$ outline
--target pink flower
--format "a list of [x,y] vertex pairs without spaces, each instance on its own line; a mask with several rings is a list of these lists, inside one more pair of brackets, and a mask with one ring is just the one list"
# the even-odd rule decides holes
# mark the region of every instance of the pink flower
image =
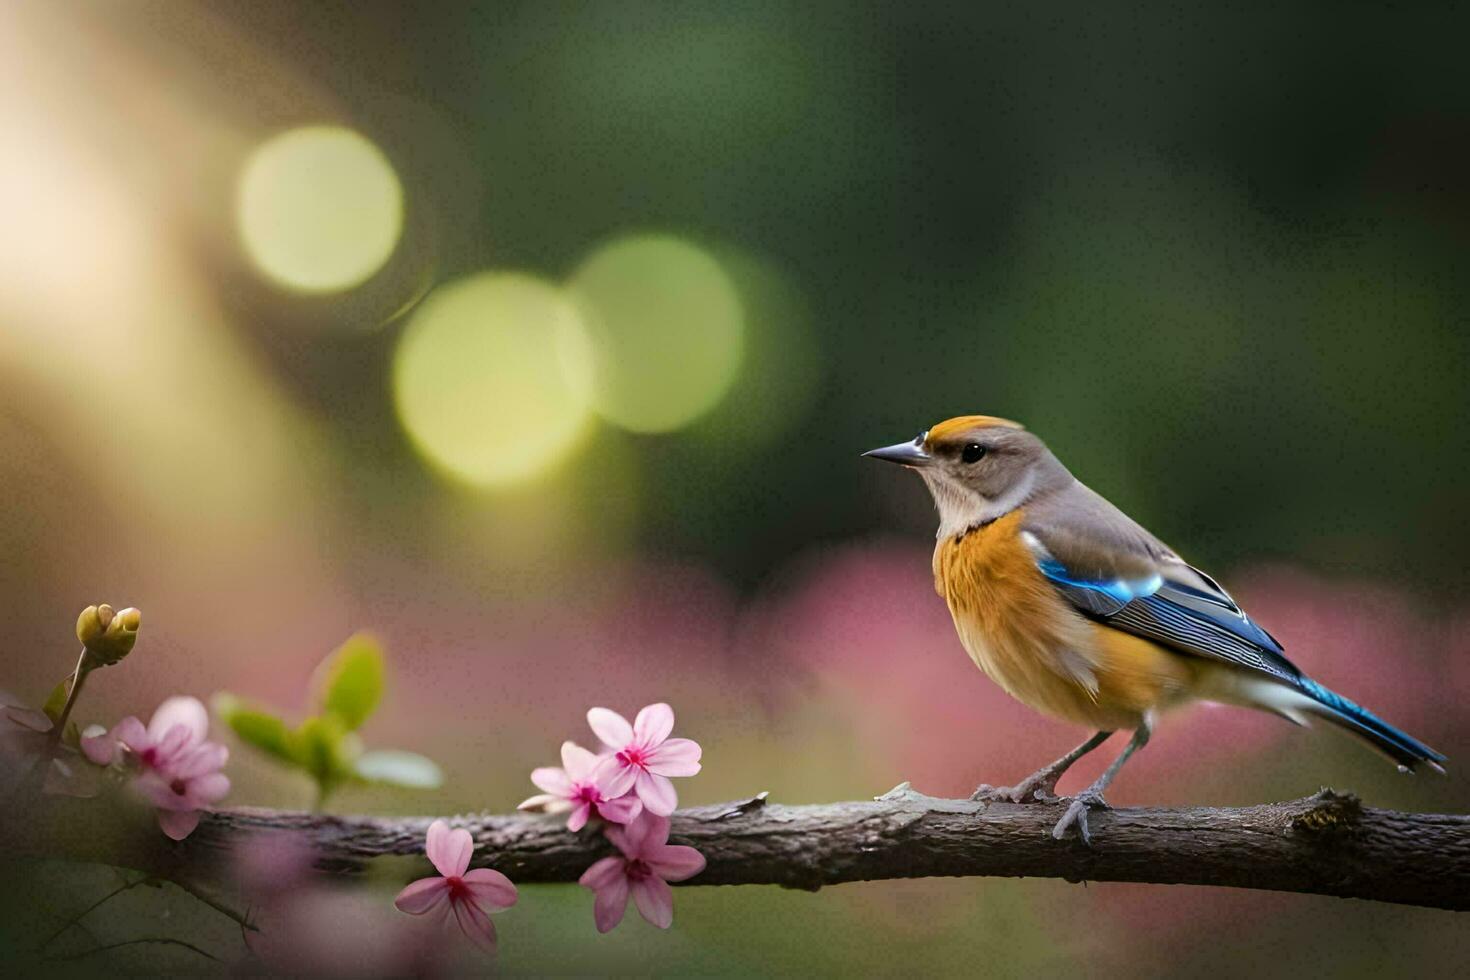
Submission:
[[441,907],[446,899],[460,928],[475,945],[487,952],[495,952],[496,930],[488,915],[514,906],[518,898],[516,887],[505,875],[492,869],[482,868],[466,871],[474,848],[470,832],[461,828],[451,830],[445,820],[435,820],[427,830],[426,855],[441,876],[420,879],[407,885],[393,901],[397,910],[414,915],[422,915]]
[[225,796],[230,788],[229,779],[220,772],[228,757],[227,747],[207,740],[209,717],[202,703],[193,697],[175,696],[164,701],[154,713],[146,729],[133,715],[123,719],[109,733],[81,738],[82,749],[87,758],[100,765],[111,765],[125,749],[127,759],[136,765],[137,788],[156,809],[161,829],[173,840],[183,840],[196,828],[203,810]]
[[616,762],[610,757],[602,758],[568,740],[561,747],[562,767],[539,767],[531,773],[531,781],[545,792],[531,797],[521,803],[518,809],[551,812],[571,811],[566,828],[575,832],[585,826],[593,812],[606,821],[625,824],[637,817],[643,806],[636,796],[622,795],[611,799],[603,788],[614,774]]
[[608,827],[605,833],[624,855],[604,858],[594,863],[579,879],[579,883],[594,892],[594,919],[599,932],[606,933],[619,924],[623,917],[630,892],[641,915],[657,928],[668,929],[672,922],[672,893],[666,882],[683,881],[701,872],[706,864],[704,857],[693,847],[667,844],[670,825],[668,818],[646,813],[625,827]]
[[667,703],[658,703],[642,708],[631,727],[624,717],[606,708],[594,707],[588,713],[588,722],[594,732],[612,753],[611,772],[603,788],[606,795],[615,798],[633,790],[649,812],[660,817],[672,814],[677,805],[677,796],[669,777],[693,776],[700,771],[701,747],[690,739],[668,737],[674,727],[674,713]]

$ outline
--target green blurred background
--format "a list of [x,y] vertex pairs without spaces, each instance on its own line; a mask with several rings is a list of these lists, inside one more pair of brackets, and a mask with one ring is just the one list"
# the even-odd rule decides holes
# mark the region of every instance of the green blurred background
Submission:
[[[1014,779],[1076,742],[1079,733],[1011,704],[970,665],[927,578],[933,511],[919,482],[857,457],[951,415],[982,411],[1022,420],[1087,482],[1225,582],[1307,671],[1450,754],[1450,777],[1403,777],[1351,742],[1232,710],[1201,708],[1172,717],[1110,795],[1116,803],[1250,803],[1338,786],[1382,805],[1445,812],[1470,806],[1460,762],[1470,741],[1470,609],[1459,588],[1467,534],[1470,97],[1462,51],[1470,18],[1397,6],[1305,4],[1273,9],[1128,5],[131,3],[15,3],[0,12],[0,614],[0,689],[34,704],[69,666],[76,610],[102,600],[144,609],[138,651],[88,691],[79,715],[109,724],[175,693],[236,693],[299,709],[313,664],[356,628],[374,629],[390,650],[392,687],[364,738],[432,755],[450,776],[437,792],[343,791],[335,809],[386,813],[509,810],[595,702],[627,712],[664,698],[705,750],[705,772],[680,786],[685,803],[771,793],[784,803],[870,797],[905,779],[936,795]],[[679,890],[670,934],[633,921],[599,938],[584,890],[533,886],[499,923],[505,972],[1028,974],[1052,969],[1151,976],[1232,969],[1270,975],[1437,973],[1470,956],[1470,927],[1449,914],[1264,893],[1034,881],[946,880],[846,886],[811,895],[759,888]],[[388,905],[407,867],[367,891],[313,891],[320,928],[261,953],[273,969],[405,969],[416,928]],[[302,806],[310,788],[239,748],[231,803]],[[125,938],[166,899],[140,889],[94,926],[101,938]],[[118,969],[197,970],[188,952],[129,949],[110,962]],[[110,884],[58,876],[48,908],[78,908]],[[201,920],[222,956],[239,954],[233,925]]]

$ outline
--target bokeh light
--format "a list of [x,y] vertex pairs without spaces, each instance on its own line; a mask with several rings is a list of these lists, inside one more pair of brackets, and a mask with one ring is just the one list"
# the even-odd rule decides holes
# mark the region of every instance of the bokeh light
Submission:
[[809,301],[794,278],[784,268],[762,254],[725,244],[712,251],[735,285],[743,311],[743,347],[741,368],[726,396],[690,433],[704,440],[717,457],[734,463],[743,455],[740,451],[773,444],[803,423],[822,390],[823,355],[812,327]]
[[251,155],[242,172],[237,196],[237,218],[241,240],[248,257],[265,276],[288,289],[314,293],[342,291],[360,285],[380,269],[392,254],[403,227],[403,190],[392,165],[377,146],[353,130],[334,126],[314,126],[290,130],[268,140]]
[[591,416],[586,396],[590,388],[591,352],[575,308],[556,286],[524,274],[484,272],[437,289],[411,318],[394,355],[393,386],[399,418],[416,446],[438,469],[477,486],[503,486],[538,476],[564,457],[588,429]]
[[593,402],[597,411],[614,424],[636,432],[667,432],[684,426],[715,406],[730,389],[742,361],[743,310],[734,283],[715,258],[700,248],[669,235],[638,235],[615,240],[596,250],[576,271],[569,284],[594,344]]

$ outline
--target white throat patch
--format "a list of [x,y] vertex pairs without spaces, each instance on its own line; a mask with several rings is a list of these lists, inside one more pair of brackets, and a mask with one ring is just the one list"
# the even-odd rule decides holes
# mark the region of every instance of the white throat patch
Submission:
[[1028,471],[1024,478],[1002,496],[992,499],[984,497],[974,491],[951,482],[944,473],[921,470],[921,474],[929,487],[939,513],[940,523],[936,538],[943,540],[982,524],[988,523],[1008,514],[1024,504],[1032,494],[1036,479],[1034,471]]

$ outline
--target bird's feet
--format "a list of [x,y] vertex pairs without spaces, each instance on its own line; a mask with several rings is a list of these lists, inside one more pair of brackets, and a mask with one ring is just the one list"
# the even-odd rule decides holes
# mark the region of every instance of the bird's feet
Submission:
[[988,784],[981,784],[969,798],[973,801],[1023,803],[1056,801],[1055,789],[1061,773],[1049,767],[1038,771],[1014,786],[1008,787],[995,787]]
[[1094,809],[1109,809],[1108,805],[1099,792],[1089,789],[1075,797],[1062,817],[1052,830],[1052,836],[1058,840],[1062,840],[1070,827],[1075,824],[1083,843],[1090,846],[1091,838],[1088,822],[1088,811]]

